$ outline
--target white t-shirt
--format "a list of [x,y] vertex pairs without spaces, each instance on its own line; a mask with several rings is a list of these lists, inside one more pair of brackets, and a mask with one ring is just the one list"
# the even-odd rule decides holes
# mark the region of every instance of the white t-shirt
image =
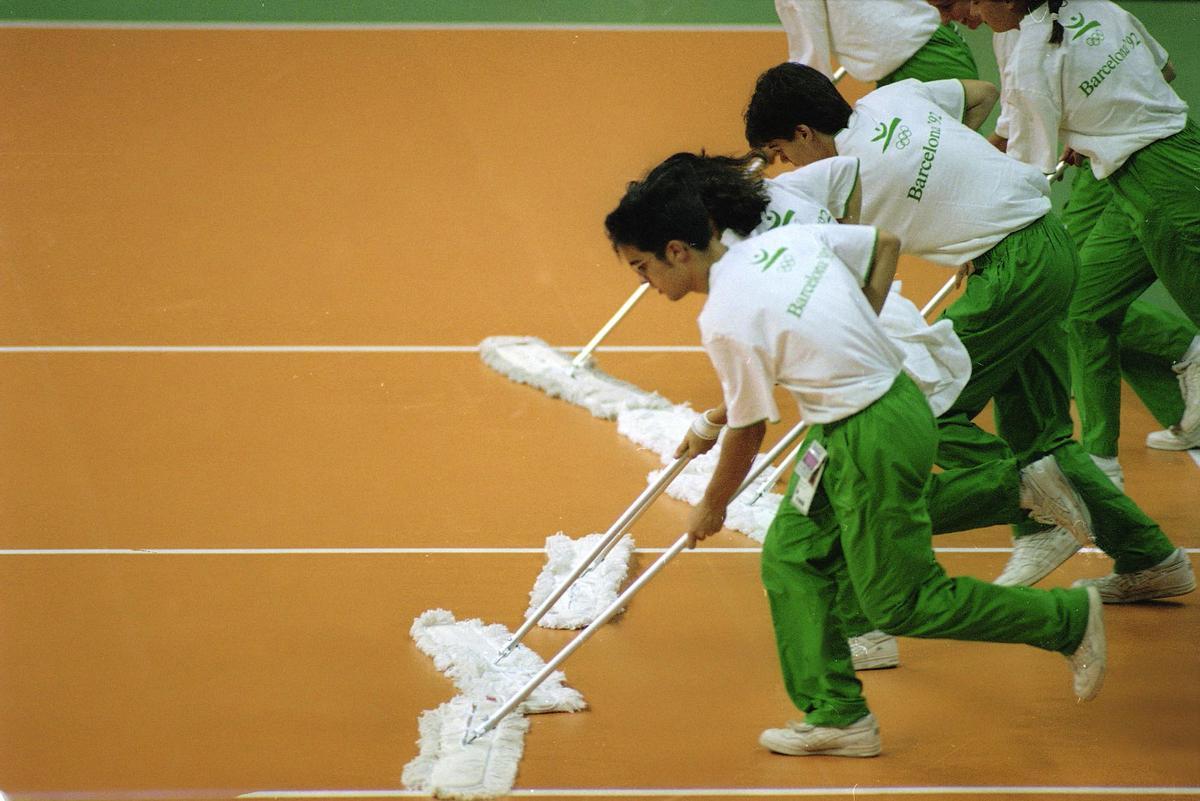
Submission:
[[924,83],[910,79],[879,88],[863,97],[855,105],[847,127],[834,136],[838,154],[859,158],[862,184],[862,222],[896,233],[904,251],[955,268],[994,247],[1001,239],[1043,217],[1051,208],[1047,178],[1036,168],[1006,156],[975,131],[961,123],[966,94],[960,80],[945,80]]
[[731,427],[744,427],[763,420],[778,421],[779,415],[772,389],[777,384],[791,391],[805,420],[813,424],[837,421],[862,410],[888,391],[902,367],[903,355],[888,337],[861,289],[869,276],[877,235],[873,227],[836,225],[786,225],[733,244],[709,272],[709,295],[698,319],[702,340],[720,380]]
[[1161,75],[1168,53],[1149,34],[1138,19],[1108,0],[1071,0],[1061,8],[1059,20],[1066,27],[1061,45],[1050,44],[1051,24],[1047,14],[1032,13],[1023,18],[1019,29],[997,35],[994,48],[1001,71],[1004,128],[997,131],[1008,138],[1007,154],[1050,173],[1064,145],[1090,158],[1095,177],[1103,179],[1119,168],[1129,156],[1149,144],[1184,129],[1188,108]]
[[756,235],[777,227],[790,224],[817,224],[830,223],[845,216],[849,200],[858,181],[859,161],[851,157],[834,157],[783,173],[774,178],[765,178],[764,182],[770,201],[762,221],[751,235]]
[[927,323],[916,306],[900,293],[898,282],[894,282],[879,316],[880,323],[892,341],[903,353],[903,368],[926,395],[935,416],[939,416],[951,407],[969,380],[971,373],[971,363],[969,354],[954,330],[950,320],[942,319],[932,325]]
[[928,42],[941,23],[938,12],[924,0],[775,0],[776,11],[787,36],[790,61],[805,64],[819,70],[832,79],[833,57],[852,77],[864,82],[874,82],[895,71]]

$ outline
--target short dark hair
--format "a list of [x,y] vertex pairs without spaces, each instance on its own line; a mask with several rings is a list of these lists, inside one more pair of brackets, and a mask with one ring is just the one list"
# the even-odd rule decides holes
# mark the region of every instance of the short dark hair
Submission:
[[799,63],[785,62],[769,69],[760,75],[744,116],[746,138],[752,148],[759,148],[776,139],[792,140],[798,125],[805,124],[822,133],[832,135],[846,127],[852,110],[831,81],[820,71]]
[[712,222],[702,199],[696,175],[689,169],[661,169],[657,169],[640,181],[630,182],[620,203],[605,219],[605,228],[614,248],[625,244],[654,254],[661,259],[665,257],[666,245],[672,240],[680,240],[698,249],[707,249],[713,235]]

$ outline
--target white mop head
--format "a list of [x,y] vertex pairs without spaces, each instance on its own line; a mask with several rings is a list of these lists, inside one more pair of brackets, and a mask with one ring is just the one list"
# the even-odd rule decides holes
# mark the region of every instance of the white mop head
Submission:
[[489,799],[508,794],[513,787],[529,722],[516,711],[502,719],[493,730],[466,745],[463,741],[468,729],[479,726],[501,704],[494,701],[475,702],[464,696],[459,696],[434,709],[424,712],[419,719],[419,754],[403,769],[402,780],[407,789],[431,794],[437,798],[458,799]]
[[[544,660],[527,646],[519,645],[502,660],[497,663],[496,659],[501,649],[511,639],[512,633],[501,624],[485,624],[477,619],[456,621],[452,613],[441,609],[425,611],[413,621],[410,633],[419,649],[433,659],[435,667],[450,678],[464,695],[476,699],[511,697],[546,666]],[[521,705],[520,710],[527,714],[560,711],[579,711],[587,706],[579,691],[564,685],[565,677],[561,671],[554,671]]]
[[591,365],[573,368],[570,359],[536,337],[494,336],[484,339],[479,346],[480,356],[487,365],[515,381],[539,388],[552,397],[560,398],[585,408],[595,416],[605,419],[614,419],[621,410],[636,408],[666,408],[671,405],[664,397],[608,375]]
[[[626,578],[635,543],[627,534],[617,541],[605,557],[575,581],[567,591],[541,619],[537,624],[543,627],[557,629],[576,629],[585,627],[594,621],[618,596],[620,587]],[[530,617],[567,577],[597,546],[604,537],[602,533],[590,534],[575,541],[560,531],[546,539],[547,563],[538,577],[530,594],[530,604],[525,617]]]
[[[674,462],[674,451],[682,441],[696,413],[684,403],[665,410],[637,409],[623,411],[618,416],[618,432],[632,441],[657,453],[664,464]],[[782,495],[766,492],[753,506],[747,502],[758,493],[767,479],[769,469],[753,484],[731,502],[727,510],[726,527],[743,533],[761,543],[782,499]],[[721,446],[719,442],[712,450],[690,462],[666,489],[667,496],[695,505],[700,501],[717,464]],[[651,472],[648,481],[653,483],[663,471]],[[760,454],[755,461],[755,465],[763,458]]]

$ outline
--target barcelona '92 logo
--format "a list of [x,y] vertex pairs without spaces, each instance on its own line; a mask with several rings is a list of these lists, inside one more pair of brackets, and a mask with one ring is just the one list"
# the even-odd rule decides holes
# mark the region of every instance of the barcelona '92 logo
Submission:
[[1077,40],[1092,31],[1084,41],[1090,46],[1095,46],[1104,41],[1104,34],[1100,27],[1100,23],[1094,20],[1088,22],[1082,14],[1076,14],[1063,26],[1069,30],[1073,31],[1072,41]]

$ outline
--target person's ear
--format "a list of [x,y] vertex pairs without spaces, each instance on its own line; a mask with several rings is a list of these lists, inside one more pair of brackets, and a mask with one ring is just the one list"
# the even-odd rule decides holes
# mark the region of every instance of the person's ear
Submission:
[[815,136],[815,131],[811,126],[804,124],[798,124],[794,130],[792,141],[800,143],[811,143]]
[[666,261],[669,266],[674,266],[685,261],[691,253],[687,244],[680,240],[672,240],[667,243],[665,250]]

